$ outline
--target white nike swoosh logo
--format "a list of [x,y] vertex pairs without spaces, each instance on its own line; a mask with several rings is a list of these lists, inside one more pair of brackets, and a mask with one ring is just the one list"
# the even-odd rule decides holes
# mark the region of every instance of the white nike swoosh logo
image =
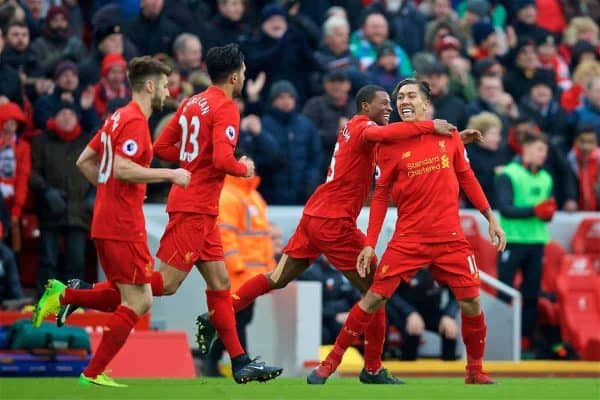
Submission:
[[253,366],[249,366],[249,368],[252,368],[258,370],[264,370],[264,366],[258,367]]

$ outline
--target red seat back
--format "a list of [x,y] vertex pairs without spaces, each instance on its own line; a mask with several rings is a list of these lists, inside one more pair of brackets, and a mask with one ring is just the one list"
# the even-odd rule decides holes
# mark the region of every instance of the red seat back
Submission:
[[477,219],[472,215],[465,214],[461,214],[460,217],[461,227],[463,232],[466,239],[470,243],[473,248],[474,252],[477,254],[480,245],[481,237],[478,226]]
[[574,254],[600,254],[600,218],[584,218],[573,235],[572,244],[572,250]]
[[556,293],[556,281],[563,259],[566,254],[566,250],[558,243],[553,240],[546,245],[544,252],[542,276],[542,290],[551,293]]

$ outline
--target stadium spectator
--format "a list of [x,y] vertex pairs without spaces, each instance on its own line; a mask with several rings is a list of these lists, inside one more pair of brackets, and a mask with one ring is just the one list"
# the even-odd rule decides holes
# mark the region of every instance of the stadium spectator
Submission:
[[385,0],[387,1],[373,3],[366,12],[371,10],[380,12],[386,16],[390,27],[391,38],[403,48],[409,56],[425,49],[425,33],[426,17],[419,11],[414,2],[410,1],[394,0]]
[[[363,23],[360,30],[356,31],[351,35],[350,50],[353,56],[359,59],[361,68],[365,72],[377,59],[377,49],[381,47],[385,41],[389,39],[389,30],[388,23],[384,15],[378,12],[374,12],[365,16]],[[397,65],[398,73],[402,76],[412,76],[412,68],[410,60],[405,51],[399,45],[394,44],[393,49],[399,61]]]
[[[468,121],[467,128],[479,130],[483,135],[483,141],[466,145],[470,164],[489,201],[492,208],[496,208],[495,179],[496,175],[501,172],[502,168],[508,161],[508,154],[502,143],[502,122],[498,116],[489,112],[483,112],[473,116]],[[472,204],[467,200],[467,208],[474,208]]]
[[563,42],[559,49],[560,53],[568,63],[573,67],[572,54],[573,46],[580,41],[584,41],[598,49],[600,45],[599,31],[600,30],[596,22],[588,16],[573,17],[569,22],[569,24],[563,35]]
[[454,95],[459,97],[468,102],[475,100],[477,96],[477,91],[475,82],[471,73],[471,64],[469,60],[461,56],[461,45],[459,41],[456,37],[447,34],[436,42],[435,50],[441,64],[448,68],[449,72],[449,92]]
[[69,58],[77,62],[81,61],[86,54],[86,50],[81,39],[72,34],[69,26],[68,15],[68,10],[61,6],[53,6],[48,10],[42,30],[42,35],[36,39],[31,44],[31,50],[43,71],[47,73],[52,71],[59,59]]
[[539,61],[534,41],[530,39],[523,39],[513,51],[512,55],[515,60],[514,65],[509,70],[504,78],[504,86],[507,92],[510,93],[516,102],[521,101],[521,98],[529,92],[533,83],[539,80],[547,80],[554,82],[554,73],[545,69],[539,68]]
[[172,48],[174,40],[181,32],[179,27],[163,13],[164,0],[142,0],[140,4],[141,7],[140,14],[133,19],[127,26],[126,33],[138,49],[139,53],[145,55],[153,55],[159,53],[165,53],[169,54]]
[[260,71],[265,72],[267,79],[264,89],[268,92],[273,83],[280,80],[288,80],[294,84],[298,94],[298,103],[302,104],[309,94],[310,83],[310,76],[318,67],[303,31],[288,27],[287,14],[283,8],[275,4],[268,4],[261,10],[260,31],[244,44],[247,59],[246,63],[248,70],[247,75],[252,78],[257,76]]
[[465,2],[465,11],[458,24],[461,38],[466,48],[472,48],[474,44],[472,35],[473,27],[478,22],[487,20],[490,12],[490,3],[486,0],[469,0]]
[[[520,268],[523,278],[520,290],[523,296],[522,321],[522,352],[531,351],[533,334],[537,319],[537,305],[540,289],[544,249],[550,238],[547,224],[552,218],[557,208],[557,203],[552,196],[553,186],[557,184],[543,167],[548,153],[548,141],[544,135],[526,135],[522,142],[523,149],[521,159],[512,162],[505,167],[496,182],[497,207],[501,214],[500,223],[506,234],[507,240],[506,251],[499,257],[498,272],[498,279],[508,285],[513,286],[516,273]],[[511,299],[500,291],[497,296],[508,303]]]
[[548,36],[542,41],[537,43],[537,49],[539,62],[541,67],[550,70],[554,73],[554,79],[557,85],[563,90],[569,89],[572,84],[570,77],[569,66],[563,58],[558,54],[558,50],[554,36]]
[[571,138],[568,132],[568,115],[554,96],[553,90],[555,87],[554,82],[548,77],[539,77],[536,79],[534,78],[528,95],[523,97],[519,105],[520,114],[529,117],[534,120],[538,127],[544,132],[549,135],[549,139],[552,144],[560,148],[565,155],[570,148],[571,142]]
[[[451,292],[446,288],[442,288],[435,282],[428,269],[421,269],[409,281],[401,285],[385,305],[389,323],[399,328],[402,334],[401,359],[405,361],[416,361],[418,354],[418,348],[421,343],[422,336],[425,330],[437,333],[441,336],[441,358],[446,361],[456,360],[456,347],[458,335],[458,329],[457,318],[459,306]],[[445,290],[448,295],[448,301],[442,308],[442,295]]]
[[[325,157],[323,159],[324,163],[328,163],[333,153],[334,147],[338,137],[338,130],[342,128],[354,114],[356,110],[354,99],[350,95],[351,84],[345,73],[333,71],[325,75],[323,85],[325,92],[323,95],[314,97],[308,100],[303,109],[303,114],[311,120],[317,129],[320,136]],[[326,171],[326,165],[321,165],[321,171]]]
[[65,102],[73,103],[77,109],[78,114],[81,119],[82,128],[89,132],[93,131],[100,123],[97,112],[93,106],[94,96],[94,89],[90,86],[81,92],[79,85],[79,72],[76,64],[69,60],[63,60],[58,63],[54,71],[54,88],[51,93],[41,97],[36,101],[34,109],[34,120],[35,126],[39,129],[45,129],[47,120],[55,114],[60,103]]
[[22,75],[25,74],[25,78],[30,77],[38,77],[43,74],[40,70],[39,65],[31,49],[30,34],[28,26],[24,22],[12,21],[6,26],[5,39],[5,47],[2,53],[2,58],[13,68],[20,71]]
[[[275,266],[274,250],[270,232],[270,225],[267,214],[267,204],[257,190],[260,180],[258,176],[248,178],[227,175],[219,201],[219,215],[217,220],[225,256],[224,260],[230,277],[232,294],[247,280],[256,275],[266,273],[272,270]],[[210,376],[222,376],[218,369],[218,363],[225,349],[221,341],[217,340],[210,350],[203,364],[205,375]],[[254,303],[251,304],[235,315],[238,334],[242,347],[247,349],[246,327],[253,320]]]
[[4,104],[10,101],[22,106],[23,104],[23,98],[20,77],[18,73],[5,59],[3,51],[5,45],[2,27],[0,27],[0,75],[3,79],[0,79],[0,105]]
[[321,333],[321,345],[329,345],[334,343],[337,335],[348,315],[348,311],[352,308],[353,304],[360,298],[360,293],[352,285],[344,275],[339,273],[329,262],[324,255],[317,259],[315,263],[298,277],[298,280],[320,282],[322,291],[322,310]]
[[360,62],[350,53],[349,46],[349,38],[350,26],[345,17],[337,16],[332,16],[325,21],[323,25],[323,41],[318,49],[314,54],[315,59],[319,67],[313,78],[313,85],[317,87],[321,86],[323,74],[335,71],[341,71],[345,72],[352,83],[354,91],[363,86],[366,82],[366,78],[360,70]]
[[[187,32],[202,36],[202,30],[206,25],[210,17],[211,12],[211,8],[215,1],[208,2],[202,1],[176,0],[167,0],[164,5],[164,15],[178,26],[182,32]],[[136,13],[139,9],[139,1],[130,1],[133,5],[137,7],[134,12]]]
[[26,122],[26,117],[21,108],[16,103],[8,102],[0,106],[0,189],[9,211],[12,249],[16,252],[21,252],[21,240],[20,227],[22,211],[26,201],[28,192],[28,182],[31,170],[31,156],[29,143],[21,137],[22,132]]
[[447,21],[437,21],[433,24],[428,26],[425,35],[425,51],[435,52],[438,41],[445,36],[460,37],[460,32],[457,26]]
[[11,300],[17,300],[16,305],[22,304],[21,300],[25,298],[20,280],[20,276],[14,253],[11,248],[2,241],[7,235],[10,226],[9,219],[9,214],[5,204],[4,198],[0,195],[0,302],[7,308],[11,308],[6,305],[15,302]]
[[570,0],[561,0],[560,2],[567,20],[571,20],[578,16],[587,15],[595,20],[600,20],[600,3],[592,1]]
[[501,78],[501,80],[504,75],[504,68],[498,59],[492,58],[485,58],[474,63],[473,68],[473,74],[474,78],[479,79],[484,75],[495,76]]
[[503,130],[503,134],[507,132],[509,127],[512,125],[512,121],[518,117],[518,108],[509,94],[504,91],[501,78],[496,76],[484,75],[479,79],[478,86],[478,98],[467,106],[467,114],[470,116],[486,111],[494,113],[502,120]]
[[511,1],[512,10],[511,14],[515,16],[515,19],[512,24],[515,33],[518,38],[529,38],[535,42],[541,41],[551,33],[537,25],[537,8],[535,0],[517,0],[512,2]]
[[317,129],[310,119],[296,111],[297,97],[297,91],[289,81],[277,81],[271,88],[269,92],[269,100],[272,105],[262,118],[262,127],[273,134],[278,144],[277,160],[264,176],[260,189],[268,204],[281,205],[302,205],[320,182],[323,171],[319,170],[323,163],[323,152],[320,138]]
[[184,80],[188,78],[190,74],[197,71],[206,74],[202,58],[202,44],[197,36],[189,33],[181,33],[175,40],[173,46],[173,54],[177,63],[178,69]]
[[244,20],[244,14],[246,10],[246,3],[242,0],[217,0],[218,9],[218,13],[205,25],[203,33],[201,36],[206,49],[217,46],[222,46],[229,43],[242,41],[251,34],[251,29]]
[[[553,195],[558,205],[559,209],[572,212],[577,210],[577,200],[578,196],[576,179],[569,167],[564,154],[559,148],[549,141],[547,144],[548,149],[543,167],[552,177],[554,182],[553,189]],[[508,149],[509,159],[513,159],[517,156],[522,156],[524,138],[529,135],[537,136],[543,134],[539,128],[531,118],[527,116],[523,116],[516,120],[509,130],[508,139]]]
[[466,124],[466,109],[464,101],[450,93],[449,92],[449,70],[443,65],[436,63],[428,66],[421,71],[421,78],[429,84],[431,91],[431,101],[435,111],[434,118],[444,119],[456,126],[461,130]]
[[476,61],[490,57],[492,58],[500,55],[500,45],[498,36],[492,24],[486,21],[481,21],[474,24],[472,28],[473,47],[469,48],[469,54],[472,59]]
[[107,114],[108,103],[116,99],[129,99],[131,92],[126,83],[126,69],[127,65],[125,60],[120,54],[114,53],[106,55],[102,61],[101,76],[99,83],[94,86],[95,93],[94,102],[94,107],[100,119],[104,119]]
[[578,208],[582,211],[600,211],[600,149],[596,132],[589,126],[581,126],[577,131],[573,148],[569,153],[567,158],[570,166],[578,180],[579,194]]
[[574,111],[571,115],[571,125],[574,126],[587,125],[592,126],[600,139],[600,76],[595,76],[589,80],[585,89],[582,105],[576,109]]
[[123,28],[121,14],[121,8],[117,5],[108,5],[97,11],[92,19],[93,48],[87,58],[82,61],[80,68],[81,84],[85,86],[92,84],[96,84],[100,79],[101,62],[106,54],[115,53],[120,54],[127,60],[135,56],[138,52],[135,46],[129,38],[123,34]]
[[78,37],[83,37],[84,25],[85,24],[83,12],[81,5],[79,4],[79,0],[62,0],[62,6],[67,10],[69,26],[74,35]]
[[537,7],[536,24],[540,27],[557,36],[563,33],[566,26],[566,22],[563,10],[561,4],[561,0],[537,0],[536,5]]
[[369,83],[383,87],[390,94],[392,93],[397,83],[405,77],[407,77],[401,73],[401,61],[395,50],[396,45],[392,41],[386,40],[377,47],[376,54],[376,60],[367,69],[366,73]]
[[585,88],[589,82],[594,77],[600,77],[600,63],[596,61],[584,61],[579,64],[573,73],[572,80],[573,84],[571,88],[561,93],[561,105],[569,113],[581,105],[585,94]]
[[[36,195],[37,209],[41,233],[40,240],[40,261],[37,283],[38,295],[42,294],[46,283],[51,277],[65,281],[75,278],[82,279],[85,265],[85,250],[94,198],[92,186],[80,172],[75,163],[77,157],[85,147],[90,137],[89,133],[84,131],[78,119],[78,109],[74,103],[63,102],[57,105],[54,115],[47,121],[45,132],[33,139],[31,148],[32,168],[29,184],[32,191]],[[64,256],[62,265],[58,265],[61,244],[64,240]]]

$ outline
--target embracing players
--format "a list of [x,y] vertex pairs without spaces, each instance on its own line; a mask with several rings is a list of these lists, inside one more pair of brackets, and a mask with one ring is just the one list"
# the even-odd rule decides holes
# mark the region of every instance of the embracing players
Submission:
[[[471,202],[479,209],[489,222],[489,234],[501,252],[506,244],[505,236],[496,219],[481,188],[470,167],[464,146],[457,131],[450,137],[439,137],[424,135],[382,146],[378,150],[377,161],[380,172],[371,206],[366,246],[357,260],[357,270],[363,278],[373,273],[370,264],[375,254],[374,249],[387,211],[390,193],[398,209],[398,215],[395,231],[375,272],[373,282],[366,294],[351,310],[331,352],[307,378],[310,384],[323,384],[339,365],[346,349],[359,335],[368,331],[370,325],[401,282],[409,280],[419,269],[429,266],[433,276],[439,283],[450,287],[459,303],[462,313],[462,334],[467,353],[467,384],[494,383],[482,369],[482,360],[485,346],[486,328],[479,301],[479,275],[472,249],[462,233],[459,216],[459,187],[463,190]],[[429,86],[409,78],[399,83],[396,89],[398,111],[403,121],[424,121],[430,98]]]
[[[426,136],[439,139],[443,137],[432,134],[448,135],[453,126],[442,120],[405,122],[387,125],[392,109],[389,94],[380,86],[368,85],[358,91],[356,101],[358,112],[339,133],[325,184],[319,186],[307,202],[299,225],[283,251],[283,255],[275,271],[262,275],[258,275],[245,282],[233,296],[233,305],[236,312],[250,304],[258,297],[274,289],[283,288],[307,269],[320,254],[325,254],[330,262],[346,276],[352,284],[364,294],[371,283],[372,274],[366,279],[360,278],[355,267],[357,258],[365,244],[365,235],[357,228],[356,221],[361,209],[367,198],[375,168],[375,150],[377,143],[406,140],[412,137]],[[362,383],[396,384],[402,382],[388,373],[381,365],[381,355],[385,337],[386,321],[384,309],[380,309],[365,332],[365,365],[359,377]],[[198,343],[201,351],[207,351],[214,338],[214,331],[205,314],[198,318]]]

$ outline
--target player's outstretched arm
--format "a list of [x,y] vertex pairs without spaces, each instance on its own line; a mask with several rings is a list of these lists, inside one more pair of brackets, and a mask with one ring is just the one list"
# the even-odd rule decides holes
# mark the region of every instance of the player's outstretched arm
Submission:
[[130,183],[147,183],[170,182],[178,186],[185,188],[189,183],[191,175],[189,171],[181,168],[176,169],[160,168],[146,168],[125,157],[116,154],[114,161],[114,178]]
[[366,128],[363,132],[363,139],[369,142],[388,142],[400,140],[424,134],[437,134],[445,136],[451,136],[451,131],[456,128],[445,120],[437,119],[431,121],[403,122],[396,122],[385,126],[371,125]]
[[95,150],[88,146],[82,151],[76,163],[77,166],[84,176],[92,185],[97,186],[98,172],[99,168],[98,159],[98,154]]

